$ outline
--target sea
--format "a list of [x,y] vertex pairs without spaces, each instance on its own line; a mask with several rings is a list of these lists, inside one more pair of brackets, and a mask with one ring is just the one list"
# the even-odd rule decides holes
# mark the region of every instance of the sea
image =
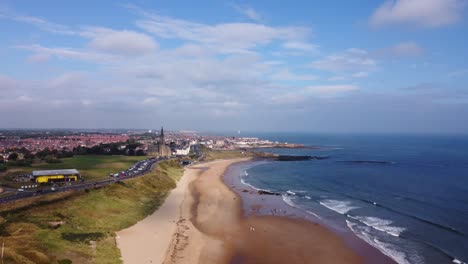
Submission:
[[438,135],[334,134],[268,133],[243,133],[236,136],[255,137],[276,141],[303,144],[310,148],[288,149],[260,149],[263,151],[286,155],[302,155],[327,156],[329,159],[301,161],[278,161],[254,163],[242,172],[242,182],[255,188],[282,193],[284,201],[293,206],[312,213],[327,223],[338,228],[348,228],[357,236],[400,264],[413,263],[468,263],[468,135]]

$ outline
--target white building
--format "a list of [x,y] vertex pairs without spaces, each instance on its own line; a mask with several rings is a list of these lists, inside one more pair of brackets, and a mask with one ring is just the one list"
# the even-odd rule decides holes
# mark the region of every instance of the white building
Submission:
[[189,144],[186,148],[178,149],[176,149],[176,153],[174,153],[178,156],[180,156],[184,155],[182,156],[188,155],[190,151],[191,145]]

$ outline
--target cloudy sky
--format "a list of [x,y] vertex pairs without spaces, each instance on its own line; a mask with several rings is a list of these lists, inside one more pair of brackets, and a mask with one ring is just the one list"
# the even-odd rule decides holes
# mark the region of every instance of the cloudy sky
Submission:
[[154,1],[136,0],[132,2],[104,1],[0,0],[0,128],[156,128],[162,125],[170,129],[191,129],[207,131],[304,131],[333,132],[431,132],[468,133],[468,0],[418,0],[318,1],[297,0],[289,1],[199,1],[190,5],[185,1]]

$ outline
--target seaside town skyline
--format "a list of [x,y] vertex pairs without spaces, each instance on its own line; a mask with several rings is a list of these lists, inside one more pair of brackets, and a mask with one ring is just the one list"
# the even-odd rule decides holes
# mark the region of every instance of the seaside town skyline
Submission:
[[340,1],[296,1],[287,5],[277,2],[198,1],[194,7],[180,1],[119,3],[112,1],[42,2],[0,0],[1,59],[0,72],[0,128],[147,128],[150,123],[163,123],[176,130],[188,129],[222,131],[263,131],[468,133],[468,123],[458,121],[458,116],[468,114],[468,66],[463,54],[467,53],[467,0],[404,0],[368,1],[358,4]]

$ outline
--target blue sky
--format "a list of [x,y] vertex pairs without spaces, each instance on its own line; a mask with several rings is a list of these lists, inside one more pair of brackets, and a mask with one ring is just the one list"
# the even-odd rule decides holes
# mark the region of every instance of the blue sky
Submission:
[[355,132],[401,132],[468,133],[468,122],[462,122],[468,114],[468,23],[467,18],[468,0],[307,1],[197,1],[195,5],[182,1],[42,1],[0,0],[0,127],[5,128],[153,128],[163,125],[172,129],[280,131]]

